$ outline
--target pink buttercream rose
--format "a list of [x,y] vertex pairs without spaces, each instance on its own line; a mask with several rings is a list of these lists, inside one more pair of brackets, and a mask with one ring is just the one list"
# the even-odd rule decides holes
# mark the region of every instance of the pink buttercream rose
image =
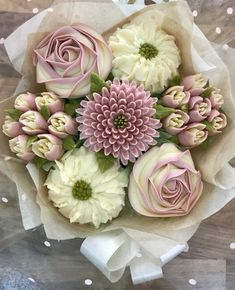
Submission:
[[39,83],[44,83],[48,91],[52,91],[64,98],[75,98],[86,95],[90,93],[90,76],[92,72],[97,73],[102,79],[106,79],[112,67],[112,56],[111,51],[102,36],[90,27],[83,24],[78,24],[71,26],[65,26],[50,34],[40,42],[34,51],[34,63],[36,67],[37,81]]
[[202,193],[203,185],[200,172],[196,170],[190,153],[188,150],[183,152],[178,149],[174,144],[166,143],[159,147],[154,147],[138,159],[134,165],[133,170],[130,176],[129,191],[129,199],[132,206],[139,214],[151,217],[164,217],[183,216],[188,214],[196,204]]
[[42,134],[38,135],[39,140],[32,143],[32,151],[39,157],[46,159],[50,161],[54,161],[60,159],[62,156],[64,151],[63,148],[63,144],[62,140],[55,136],[50,134]]

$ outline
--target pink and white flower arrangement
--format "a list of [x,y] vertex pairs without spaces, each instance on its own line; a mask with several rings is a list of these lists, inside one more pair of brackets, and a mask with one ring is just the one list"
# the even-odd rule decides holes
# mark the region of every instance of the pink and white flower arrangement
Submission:
[[[102,175],[110,169],[115,164],[119,164],[118,172],[128,166],[133,167],[129,180],[128,192],[131,205],[140,214],[153,217],[186,215],[192,210],[202,194],[203,185],[200,172],[196,170],[189,149],[205,143],[207,139],[222,132],[227,123],[227,118],[221,108],[224,103],[224,99],[219,89],[211,86],[207,76],[199,74],[183,77],[182,81],[175,77],[175,85],[167,87],[166,83],[171,81],[169,71],[163,71],[165,79],[161,86],[157,78],[151,85],[139,78],[135,79],[135,73],[131,77],[122,73],[130,68],[130,63],[122,61],[126,47],[127,39],[121,37],[127,33],[134,38],[140,36],[144,39],[143,33],[147,24],[125,26],[110,37],[109,46],[100,35],[84,24],[63,27],[50,34],[40,42],[34,51],[34,63],[36,67],[37,81],[44,84],[51,91],[38,94],[28,92],[20,94],[15,99],[14,108],[8,110],[3,128],[4,134],[11,138],[9,142],[11,151],[21,159],[34,162],[41,168],[56,168],[55,172],[48,175],[46,182],[51,194],[50,198],[65,216],[72,222],[83,222],[90,220],[97,226],[111,219],[112,215],[107,218],[100,217],[100,222],[93,218],[84,218],[85,207],[68,207],[69,202],[92,198],[93,180],[88,178],[88,172],[79,172],[80,165],[72,165],[75,175],[79,176],[79,183],[74,176],[68,184],[73,189],[64,198],[54,197],[66,194],[50,182],[61,175],[62,183],[67,184],[72,172],[64,173],[68,162],[67,153],[80,162],[89,162],[80,155],[85,154],[93,160],[93,169],[87,167],[86,171],[99,170]],[[172,54],[167,65],[175,61],[174,74],[180,62],[179,53],[173,38],[159,29],[155,35],[163,38],[161,42],[151,43],[140,41],[138,50],[133,46],[130,50],[130,57],[137,52],[142,64],[138,68],[146,69],[143,63],[151,63],[151,67],[159,62],[163,64],[168,55],[163,55],[164,47],[173,44]],[[113,52],[113,73],[122,77],[107,78],[112,68],[111,61]],[[88,149],[82,149],[74,155],[72,151],[83,146]],[[156,86],[161,89],[157,96],[153,90]],[[118,216],[121,206],[113,216]],[[145,71],[142,78],[149,74]]]
[[[156,15],[150,10],[145,19],[128,20],[123,26],[105,32],[103,36],[86,24],[79,23],[63,26],[54,31],[50,31],[33,47],[30,69],[35,68],[37,86],[31,83],[35,91],[18,93],[5,111],[5,119],[2,125],[2,130],[8,141],[7,153],[20,159],[16,162],[27,168],[36,186],[35,200],[39,206],[46,233],[50,232],[53,238],[64,239],[86,236],[110,227],[112,231],[126,230],[130,232],[126,236],[142,234],[148,223],[147,235],[157,236],[162,244],[166,241],[170,249],[175,242],[170,237],[173,227],[163,234],[165,224],[180,224],[180,220],[194,219],[194,210],[201,206],[200,199],[204,207],[208,183],[215,183],[198,160],[199,156],[204,160],[207,150],[216,155],[217,145],[226,136],[223,147],[227,146],[228,139],[226,134],[230,127],[231,115],[228,110],[226,90],[216,79],[196,71],[191,75],[180,74],[189,70],[184,49],[192,46],[185,43],[187,34],[180,34],[182,39],[177,38],[178,27],[174,28],[176,21],[171,22],[169,18],[160,25]],[[109,273],[97,255],[94,260],[101,266],[103,272]],[[221,177],[231,170],[227,166],[225,173],[218,170],[213,174]],[[159,234],[154,223],[163,225]],[[43,90],[36,93],[36,88],[45,86]],[[179,5],[174,3],[170,9],[176,9]],[[205,163],[210,163],[212,158],[205,158]],[[134,244],[133,249],[140,249],[139,245]],[[157,256],[158,262],[162,265],[161,257]],[[223,159],[215,157],[215,162]],[[177,9],[176,16],[182,9]],[[159,15],[165,13],[164,8]],[[128,245],[123,241],[124,248]],[[192,224],[198,224],[198,220]]]

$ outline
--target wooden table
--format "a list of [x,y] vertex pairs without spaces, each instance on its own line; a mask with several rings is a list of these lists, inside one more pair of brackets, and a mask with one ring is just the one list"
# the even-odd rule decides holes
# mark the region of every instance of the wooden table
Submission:
[[[186,290],[194,289],[209,290],[235,290],[235,252],[234,248],[235,244],[235,201],[230,202],[223,210],[202,223],[198,231],[189,242],[189,252],[182,254],[164,267],[165,278],[138,286],[132,285],[129,269],[127,269],[121,281],[115,284],[111,284],[96,268],[81,255],[79,249],[82,241],[77,239],[62,242],[54,241],[44,244],[46,237],[42,227],[25,233],[22,226],[15,186],[5,177],[1,174],[0,179],[0,290],[50,289],[55,290],[95,289],[104,290],[112,289],[127,290],[131,289]],[[231,0],[188,0],[194,14],[196,22],[211,41],[224,44],[224,53],[226,53],[226,44],[235,47],[235,1]],[[33,16],[32,12],[34,8],[42,9],[50,6],[52,0],[0,0],[0,42],[25,21]],[[6,56],[2,45],[0,45],[0,76],[1,98],[9,97],[13,91],[20,77],[11,67]],[[85,284],[85,279],[90,279],[93,283],[89,286]],[[227,11],[230,6],[234,11],[230,16],[231,9]],[[7,196],[7,200],[3,199]]]

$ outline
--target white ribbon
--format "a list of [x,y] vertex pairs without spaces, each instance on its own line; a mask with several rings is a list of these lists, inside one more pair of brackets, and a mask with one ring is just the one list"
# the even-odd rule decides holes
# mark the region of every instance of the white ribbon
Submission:
[[[127,266],[131,267],[130,268],[132,279],[134,285],[153,280],[158,279],[163,277],[162,266],[174,258],[182,252],[187,251],[188,247],[187,244],[179,244],[175,246],[158,258],[155,257],[138,243],[127,235],[127,233],[122,230],[112,230],[114,231],[105,232],[95,236],[87,237],[83,243],[80,250],[83,255],[92,263],[113,283],[118,281],[122,276]],[[156,247],[158,246],[156,242]]]

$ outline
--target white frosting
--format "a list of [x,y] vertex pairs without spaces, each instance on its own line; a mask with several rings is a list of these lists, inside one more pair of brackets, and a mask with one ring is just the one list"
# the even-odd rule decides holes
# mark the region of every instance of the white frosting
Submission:
[[[138,25],[130,24],[125,25],[122,29],[118,29],[109,39],[109,43],[114,57],[113,64],[113,75],[122,79],[127,78],[130,80],[136,80],[138,84],[143,83],[146,89],[150,90],[152,92],[162,92],[167,85],[168,80],[178,74],[178,68],[181,62],[179,50],[175,43],[175,38],[157,27],[153,22],[145,22]],[[145,43],[153,45],[158,50],[158,54],[153,58],[147,59],[139,54],[139,47]]]
[[[124,205],[125,194],[124,187],[126,187],[128,183],[127,175],[123,172],[118,171],[119,167],[117,164],[102,174],[98,167],[95,153],[82,147],[79,149],[75,149],[70,155],[66,154],[59,163],[57,161],[57,166],[55,170],[51,170],[48,176],[45,184],[48,188],[49,198],[59,210],[61,214],[68,218],[72,224],[72,222],[77,222],[83,224],[92,222],[97,228],[101,223],[105,223],[113,218],[118,216]],[[73,197],[72,192],[73,185],[79,180],[83,180],[90,184],[92,191],[91,197],[87,200],[80,200]]]

